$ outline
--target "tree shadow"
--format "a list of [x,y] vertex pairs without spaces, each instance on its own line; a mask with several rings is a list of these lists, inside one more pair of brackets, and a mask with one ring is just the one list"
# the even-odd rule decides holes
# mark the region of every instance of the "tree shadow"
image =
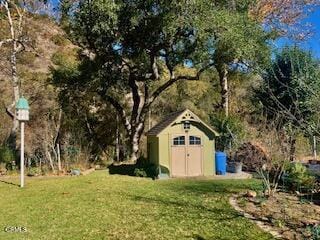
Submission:
[[126,176],[135,176],[134,171],[137,167],[137,165],[136,164],[128,165],[130,164],[115,165],[111,164],[113,165],[108,166],[109,172],[109,174],[128,175]]
[[165,199],[158,196],[156,197],[149,197],[137,195],[129,195],[130,198],[135,201],[139,201],[145,203],[154,203],[159,204],[165,206],[173,206],[179,208],[186,208],[190,210],[202,211],[212,213],[212,215],[211,219],[213,219],[219,221],[227,221],[241,217],[242,217],[242,215],[230,208],[229,209],[221,207],[210,207],[204,206],[200,204],[196,204],[184,201],[180,201],[175,199]]
[[148,177],[154,179],[156,178],[158,171],[158,169],[156,165],[148,163],[145,159],[141,158],[134,164],[125,164],[117,165],[113,164],[109,166],[108,165],[109,173],[110,174],[125,175],[129,176]]
[[199,240],[207,240],[205,238],[197,234],[194,234],[192,237],[192,239]]
[[169,189],[173,191],[180,191],[184,194],[195,194],[199,195],[204,194],[229,194],[227,195],[238,193],[249,189],[254,190],[258,190],[262,189],[262,185],[257,182],[259,181],[237,180],[188,180],[184,181],[186,182],[181,182],[176,185],[171,185],[165,186]]
[[10,185],[21,187],[19,186],[21,185],[14,183],[2,180],[0,180],[0,183],[4,183]]

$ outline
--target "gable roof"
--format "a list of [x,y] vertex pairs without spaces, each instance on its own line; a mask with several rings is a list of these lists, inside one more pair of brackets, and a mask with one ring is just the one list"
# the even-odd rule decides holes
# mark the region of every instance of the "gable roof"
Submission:
[[151,136],[156,136],[159,134],[169,126],[175,123],[178,118],[188,112],[189,113],[193,116],[194,120],[192,120],[200,123],[203,125],[213,133],[216,135],[214,136],[219,136],[218,132],[213,129],[208,125],[204,122],[196,115],[188,109],[185,109],[180,111],[174,112],[165,117],[165,118],[153,127],[145,134]]

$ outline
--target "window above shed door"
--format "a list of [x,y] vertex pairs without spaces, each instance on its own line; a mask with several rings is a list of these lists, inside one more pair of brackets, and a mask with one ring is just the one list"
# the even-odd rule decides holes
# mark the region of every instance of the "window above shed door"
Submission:
[[173,138],[173,145],[185,145],[185,136],[181,136]]
[[190,122],[186,121],[187,122],[184,122],[183,126],[184,130],[190,130],[190,126],[191,126]]
[[189,145],[201,145],[201,138],[199,137],[193,136],[189,136]]

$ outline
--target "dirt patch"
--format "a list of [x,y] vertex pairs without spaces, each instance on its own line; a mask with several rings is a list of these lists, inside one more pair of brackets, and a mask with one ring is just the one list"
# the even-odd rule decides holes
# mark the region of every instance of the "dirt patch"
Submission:
[[268,198],[259,197],[253,198],[244,197],[244,195],[236,197],[236,201],[239,207],[255,221],[268,225],[272,228],[272,230],[280,234],[283,239],[295,239],[299,240],[310,239],[320,239],[318,238],[314,238],[314,234],[319,231],[320,217],[320,206],[307,202],[295,195],[287,193],[281,192],[272,197]]

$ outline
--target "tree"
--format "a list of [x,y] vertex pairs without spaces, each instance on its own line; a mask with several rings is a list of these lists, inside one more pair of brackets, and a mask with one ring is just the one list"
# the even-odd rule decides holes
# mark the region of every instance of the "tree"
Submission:
[[[138,157],[140,140],[144,130],[145,120],[150,107],[159,95],[177,81],[198,80],[200,75],[213,64],[204,60],[207,50],[205,32],[194,19],[198,16],[206,16],[208,10],[204,7],[205,1],[178,1],[129,1],[101,1],[80,1],[78,9],[75,13],[73,24],[76,40],[84,49],[80,66],[74,71],[56,72],[54,79],[63,92],[67,91],[80,95],[91,92],[96,92],[98,100],[112,105],[117,111],[118,115],[122,122],[128,138],[131,152],[130,160],[136,161]],[[186,60],[192,60],[195,64],[186,75],[178,73],[177,69],[185,64]]]
[[244,66],[249,72],[257,66],[265,63],[270,55],[267,42],[281,36],[295,37],[301,39],[305,37],[309,29],[304,27],[305,31],[301,31],[301,28],[295,28],[301,19],[316,6],[320,3],[314,0],[288,1],[269,0],[247,1],[238,0],[240,1],[219,1],[220,6],[223,10],[219,11],[219,17],[213,24],[215,25],[214,30],[215,40],[213,46],[214,49],[212,59],[215,63],[215,67],[218,73],[220,81],[221,97],[221,107],[227,117],[229,114],[229,91],[228,76],[230,71],[239,70],[239,66],[242,72]]
[[[219,9],[216,13],[217,17],[209,23],[213,25],[212,32],[212,60],[218,73],[220,81],[221,101],[220,106],[226,116],[229,116],[229,96],[230,94],[228,80],[228,76],[231,71],[251,71],[259,65],[265,63],[269,56],[268,41],[273,40],[280,36],[295,37],[300,39],[304,38],[308,32],[309,28],[302,28],[306,30],[301,32],[301,28],[297,28],[297,25],[304,16],[320,3],[315,0],[288,1],[268,0],[249,1],[237,0],[231,1],[214,1],[213,10]],[[205,21],[204,24],[209,24]]]
[[251,18],[261,23],[267,27],[277,32],[278,36],[289,36],[300,40],[306,37],[305,33],[308,33],[309,28],[296,28],[297,24],[299,24],[301,19],[302,19],[319,6],[320,4],[318,0],[289,0],[285,1],[273,0],[259,0],[254,2],[250,8],[249,14]]
[[220,12],[220,17],[215,24],[216,26],[214,30],[216,36],[217,36],[213,44],[213,49],[212,60],[218,73],[220,85],[221,97],[221,107],[226,117],[229,115],[229,90],[228,77],[230,71],[239,71],[246,72],[251,71],[258,65],[264,64],[270,55],[267,41],[272,38],[272,34],[264,30],[261,25],[254,21],[247,15],[247,11],[243,11],[241,7],[237,8],[236,4],[231,11],[227,8]]
[[15,139],[19,124],[15,112],[15,106],[20,96],[20,84],[18,76],[17,67],[17,54],[23,50],[23,43],[25,39],[23,37],[23,12],[19,7],[14,1],[6,0],[1,0],[0,5],[1,17],[7,19],[7,24],[8,30],[6,35],[3,36],[9,36],[5,39],[1,39],[0,44],[0,48],[5,45],[10,45],[11,49],[10,54],[11,79],[13,91],[13,100],[11,104],[6,107],[6,112],[12,119],[13,124],[11,132],[11,138],[15,147]]
[[276,53],[275,58],[267,69],[262,75],[264,81],[262,85],[256,92],[256,96],[258,101],[261,105],[264,113],[269,121],[275,121],[277,130],[283,132],[289,137],[290,149],[290,159],[293,160],[295,152],[295,136],[298,131],[303,131],[306,135],[311,136],[318,132],[319,113],[318,101],[319,99],[318,94],[320,90],[319,71],[319,67],[318,63],[309,52],[302,50],[297,47],[285,47],[280,53]]
[[12,102],[7,106],[5,108],[7,114],[12,120],[12,126],[9,138],[9,143],[14,151],[16,148],[16,137],[19,125],[15,111],[15,106],[21,94],[21,81],[19,75],[17,59],[24,52],[34,51],[34,47],[31,40],[28,35],[27,21],[30,11],[34,12],[38,11],[41,4],[43,4],[43,1],[30,1],[26,0],[22,1],[4,0],[0,0],[0,22],[3,27],[0,31],[1,35],[0,40],[0,48],[4,53],[8,55],[11,81],[12,89]]

